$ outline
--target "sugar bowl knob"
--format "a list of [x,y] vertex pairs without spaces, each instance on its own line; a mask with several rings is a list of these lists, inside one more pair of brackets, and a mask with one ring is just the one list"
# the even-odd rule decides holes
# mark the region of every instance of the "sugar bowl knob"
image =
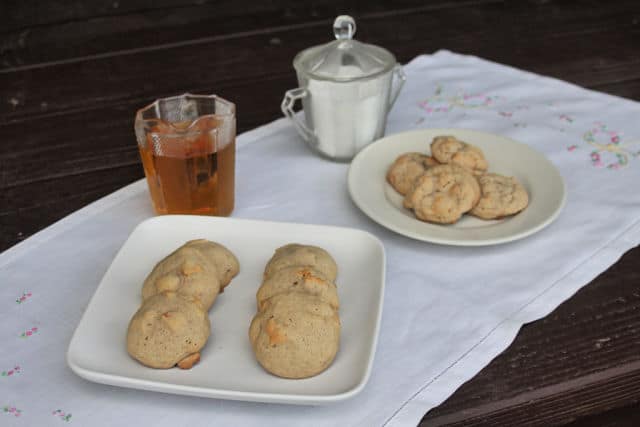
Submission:
[[356,26],[355,21],[351,16],[345,15],[339,15],[335,20],[333,26],[334,34],[336,39],[341,40],[348,39],[352,39],[355,34],[356,30]]

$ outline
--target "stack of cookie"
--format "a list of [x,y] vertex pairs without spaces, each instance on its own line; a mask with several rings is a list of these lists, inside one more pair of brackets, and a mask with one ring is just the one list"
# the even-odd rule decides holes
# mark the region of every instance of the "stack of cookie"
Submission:
[[387,180],[395,190],[404,196],[403,206],[412,210],[418,219],[439,224],[449,224],[457,222],[465,212],[483,219],[496,219],[515,214],[525,209],[528,204],[528,195],[525,189],[515,178],[487,172],[488,164],[483,153],[479,148],[451,136],[436,136],[431,143],[431,156],[421,153],[405,153],[398,157],[388,170]]
[[201,239],[188,242],[159,262],[147,277],[142,288],[143,304],[131,319],[127,333],[127,350],[131,356],[143,364],[153,368],[169,368],[176,366],[187,370],[200,360],[200,351],[206,343],[210,334],[210,322],[207,313],[219,294],[239,271],[239,263],[234,254],[223,246],[217,243]]
[[333,258],[324,249],[314,246],[290,244],[277,249],[265,268],[263,282],[256,294],[258,311],[253,319],[249,331],[249,337],[258,362],[269,372],[284,378],[304,378],[314,376],[325,370],[333,361],[338,350],[340,337],[339,305],[336,285],[337,267]]

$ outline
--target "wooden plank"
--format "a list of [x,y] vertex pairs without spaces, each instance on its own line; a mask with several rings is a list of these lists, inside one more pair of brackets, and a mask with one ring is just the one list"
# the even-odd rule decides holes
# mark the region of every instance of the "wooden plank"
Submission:
[[[24,0],[20,4],[0,2],[0,16],[7,16],[7,3],[20,18],[25,10],[33,11],[32,22],[10,19],[0,32],[0,150],[0,250],[90,202],[142,176],[132,131],[133,112],[156,97],[187,91],[221,93],[238,103],[239,132],[280,117],[279,104],[284,90],[296,84],[290,60],[301,49],[330,39],[330,23],[340,7],[337,1],[316,1],[310,5],[281,0],[261,3],[248,17],[243,3],[175,0],[119,2],[118,8],[103,0],[90,4],[76,0],[60,9],[58,0],[46,3]],[[635,250],[544,319],[524,327],[510,348],[423,420],[425,425],[546,425],[563,423],[638,401],[639,319],[640,248]],[[369,2],[350,1],[344,4],[358,19],[358,38],[390,48],[403,63],[418,54],[444,48],[480,56],[630,98],[640,99],[640,54],[638,50],[640,2],[628,0],[615,2],[579,1],[519,2],[486,1],[388,2],[380,0]],[[638,410],[638,405],[611,411],[618,419]]]
[[[89,174],[96,171],[138,164],[139,160],[133,126],[135,111],[152,100],[143,102],[127,102],[113,106],[83,111],[74,114],[42,116],[30,129],[28,136],[24,135],[24,123],[14,123],[0,128],[0,140],[5,141],[0,148],[0,190],[23,187],[26,195],[33,184],[60,178],[66,175]],[[229,97],[238,103],[238,133],[246,131],[281,115],[278,103],[274,102],[268,105],[258,102],[259,108],[249,108],[247,112],[242,106],[256,105],[256,84],[231,88]],[[260,94],[267,99],[279,99],[286,88],[291,86],[289,77],[273,76],[256,83],[263,86]],[[0,214],[13,206],[21,206],[16,202],[0,205]],[[123,179],[119,181],[120,187],[130,182]],[[94,179],[87,175],[88,182]]]
[[139,164],[91,172],[87,174],[69,175],[44,181],[0,190],[0,205],[3,209],[0,213],[0,252],[84,206],[120,188],[126,183],[132,182],[142,177],[143,172]]
[[[219,91],[249,81],[255,82],[269,75],[290,75],[293,83],[292,57],[303,48],[329,40],[330,21],[307,23],[303,28],[268,28],[261,32],[224,40],[213,37],[175,46],[122,52],[114,56],[94,58],[42,68],[0,73],[7,84],[0,86],[0,98],[7,101],[0,104],[0,124],[26,120],[37,120],[41,115],[90,108],[100,105],[153,98],[169,93],[177,93],[193,87]],[[629,78],[640,78],[639,55],[634,43],[635,28],[629,15],[634,6],[625,1],[616,3],[599,14],[569,8],[543,9],[546,13],[539,16],[524,8],[508,5],[486,4],[453,10],[448,9],[365,18],[361,20],[358,32],[360,39],[386,46],[402,61],[407,61],[419,54],[429,52],[443,47],[464,53],[473,53],[496,61],[570,80],[586,86]],[[554,50],[541,47],[541,42],[553,31]],[[500,19],[513,21],[513,26],[501,25]],[[612,45],[617,46],[615,56],[608,53]],[[443,28],[441,22],[457,23]],[[440,28],[430,34],[425,28]],[[584,43],[587,36],[594,42]],[[594,51],[603,53],[594,58]]]
[[[0,51],[0,68],[10,68],[88,56],[203,38],[220,37],[241,33],[249,33],[276,27],[294,27],[310,22],[329,24],[338,14],[349,14],[359,17],[374,13],[383,14],[389,10],[389,3],[383,0],[361,1],[316,0],[310,3],[291,0],[274,0],[267,2],[202,1],[182,0],[164,0],[156,3],[147,0],[86,2],[76,0],[62,7],[58,2],[38,2],[37,6],[31,1],[17,1],[8,7],[9,21],[0,38],[3,42]],[[404,0],[394,4],[395,10],[432,10],[462,7],[466,4],[496,3],[501,0],[473,0],[461,1],[439,0],[426,3],[418,0]],[[331,36],[329,25],[324,32],[327,37]]]
[[640,423],[640,400],[629,406],[614,409],[601,413],[594,414],[580,418],[566,425],[566,427],[637,427]]
[[640,248],[636,248],[623,256],[621,260],[543,319],[524,326],[508,349],[496,358],[470,381],[459,388],[446,402],[430,411],[423,420],[423,425],[527,425],[558,424],[565,423],[576,417],[599,412],[638,401],[640,397],[640,341],[637,334],[640,329],[640,272],[637,268],[640,258]]
[[613,369],[602,372],[602,380],[584,384],[584,381],[592,379],[588,376],[576,380],[573,388],[556,392],[547,388],[541,388],[515,398],[482,407],[477,409],[491,411],[483,414],[474,414],[475,408],[465,410],[450,416],[425,420],[422,425],[455,427],[470,426],[537,426],[562,425],[575,420],[583,416],[610,410],[616,407],[638,401],[640,397],[640,366],[639,362],[631,372],[624,372],[619,375],[614,375]]
[[[0,189],[13,188],[27,199],[37,197],[54,198],[57,192],[38,195],[32,191],[38,182],[83,174],[87,185],[105,169],[134,165],[137,157],[132,127],[134,111],[157,97],[188,91],[220,93],[238,104],[238,128],[240,132],[280,117],[279,104],[285,90],[296,85],[290,61],[296,52],[312,44],[327,41],[324,33],[314,21],[309,28],[280,29],[268,34],[245,34],[229,40],[201,40],[182,46],[165,47],[9,73],[0,76],[8,78],[9,84],[0,87],[0,98],[9,101],[0,104],[0,167]],[[620,95],[640,99],[640,70],[635,45],[629,35],[633,28],[625,25],[621,16],[629,5],[623,2],[601,14],[592,10],[572,12],[572,8],[543,8],[544,13],[530,18],[530,11],[513,5],[487,4],[468,6],[462,10],[396,11],[374,14],[361,25],[358,34],[389,47],[402,60],[407,60],[422,52],[441,46],[464,51],[483,51],[489,59],[509,63],[595,87],[607,89]],[[540,42],[556,25],[563,29],[552,34],[558,49],[546,51],[540,49]],[[448,26],[425,37],[422,28],[442,28],[442,22],[456,22],[459,26]],[[8,203],[0,207],[0,214],[15,213],[19,205]],[[518,38],[519,49],[516,54],[505,47],[512,37]],[[607,56],[604,46],[618,45],[615,55]],[[123,177],[118,181],[112,181],[113,190],[130,182]],[[597,40],[590,44],[583,43],[583,34],[589,34]],[[513,27],[498,24],[507,17],[514,22]],[[54,211],[48,211],[49,223],[59,219]],[[594,50],[606,53],[594,57]],[[488,34],[486,28],[498,29]],[[78,191],[84,191],[81,182]]]

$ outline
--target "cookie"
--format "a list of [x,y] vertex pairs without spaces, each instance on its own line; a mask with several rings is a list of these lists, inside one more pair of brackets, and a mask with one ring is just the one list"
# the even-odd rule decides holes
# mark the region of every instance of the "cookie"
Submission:
[[147,299],[131,319],[127,332],[127,350],[130,355],[144,365],[154,368],[168,369],[178,364],[184,368],[188,368],[199,359],[199,352],[205,345],[210,333],[210,324],[208,316],[200,304],[190,299],[179,296],[174,292],[162,292]]
[[430,167],[439,164],[434,158],[420,153],[413,152],[400,155],[389,168],[387,173],[386,178],[390,185],[399,193],[404,195],[410,190],[413,183],[416,179]]
[[318,271],[326,277],[330,282],[335,282],[337,275],[337,266],[334,260],[328,252],[321,248],[315,246],[296,244],[289,244],[276,249],[275,253],[267,264],[264,273],[264,279],[268,278],[278,270],[286,267],[295,266],[308,266]]
[[307,378],[318,374],[326,369],[334,359],[338,350],[340,338],[340,323],[337,313],[330,305],[323,302],[316,296],[297,292],[277,295],[267,300],[263,310],[254,317],[249,330],[249,337],[257,360],[269,373],[286,378]]
[[488,170],[488,164],[483,153],[479,148],[465,142],[459,140],[452,136],[436,136],[431,143],[431,152],[437,161],[444,164],[454,164],[469,170],[476,175],[480,175]]
[[527,207],[529,198],[527,193],[523,186],[513,177],[509,177],[493,173],[488,173],[477,178],[481,188],[482,195],[477,204],[470,212],[473,215],[483,219],[496,219],[515,214],[521,211]]
[[182,246],[158,263],[145,280],[142,289],[142,296],[144,300],[163,291],[173,291],[182,296],[198,299],[206,311],[211,307],[220,291],[220,282],[218,278],[218,272],[214,264],[203,255],[199,250],[186,246]]
[[220,282],[220,293],[224,289],[239,272],[239,263],[237,258],[231,251],[221,244],[204,239],[198,239],[187,242],[184,246],[196,249],[198,250],[214,264],[218,272],[218,278]]
[[263,282],[256,295],[258,309],[263,310],[266,300],[276,295],[291,292],[300,292],[316,296],[322,301],[328,304],[334,309],[338,309],[339,305],[337,289],[336,285],[330,281],[319,272],[309,267],[304,267],[292,266],[279,269]]
[[455,165],[440,165],[431,168],[416,180],[412,189],[405,197],[404,205],[412,208],[417,218],[425,221],[444,224],[454,223],[465,213],[472,209],[480,198],[480,187],[474,176],[467,170]]

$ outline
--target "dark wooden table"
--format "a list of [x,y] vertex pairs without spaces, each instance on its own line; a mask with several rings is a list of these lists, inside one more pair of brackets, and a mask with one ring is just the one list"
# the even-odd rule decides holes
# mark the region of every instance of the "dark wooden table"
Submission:
[[[347,12],[357,19],[359,40],[386,46],[402,61],[443,48],[474,55],[640,101],[640,0],[607,1],[502,1],[492,0],[310,1],[277,0],[248,2],[196,0],[63,1],[7,0],[0,3],[0,250],[5,249],[81,207],[143,176],[137,153],[132,124],[135,110],[156,98],[184,92],[218,93],[237,102],[239,133],[280,117],[279,104],[284,91],[296,84],[290,60],[301,49],[330,40],[333,17]],[[425,414],[424,425],[556,425],[570,423],[587,426],[640,425],[640,249],[636,248],[545,318],[524,326],[511,346],[441,405]]]

